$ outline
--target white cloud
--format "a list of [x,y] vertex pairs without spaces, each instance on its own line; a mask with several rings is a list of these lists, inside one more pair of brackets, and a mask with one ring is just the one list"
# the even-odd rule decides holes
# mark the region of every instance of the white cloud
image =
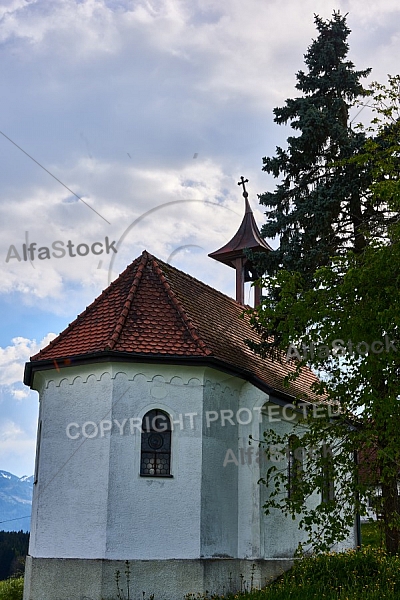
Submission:
[[73,58],[81,60],[95,55],[98,61],[102,55],[116,50],[115,44],[117,40],[112,21],[112,12],[107,9],[104,3],[96,0],[87,0],[83,2],[76,2],[72,0],[59,0],[55,3],[51,0],[40,0],[40,2],[15,2],[13,6],[3,13],[3,20],[0,38],[0,42],[19,39],[27,44],[29,49],[34,55],[56,50],[64,59]]
[[28,397],[29,395],[29,391],[25,389],[12,389],[11,391],[11,395],[17,400],[22,400]]
[[0,440],[2,443],[14,440],[20,436],[23,432],[20,426],[11,420],[7,420],[1,424],[0,429]]
[[42,348],[47,345],[50,341],[56,337],[54,333],[48,333],[39,343],[35,340],[31,340],[21,337],[12,338],[12,345],[0,349],[0,385],[5,385],[9,386],[16,383],[20,383],[23,378],[23,370],[25,362],[29,361],[30,356],[35,354]]
[[34,463],[36,440],[34,429],[24,430],[17,422],[9,420],[2,420],[0,427],[0,468],[8,471],[18,476],[28,475],[32,475],[34,470]]
[[[79,72],[87,74],[87,64],[108,71],[111,64],[116,68],[116,76],[125,80],[129,72],[137,86],[152,79],[163,87],[167,67],[171,78],[176,67],[188,82],[193,81],[195,90],[212,95],[214,102],[238,101],[238,94],[262,107],[284,96],[293,85],[295,71],[301,66],[303,54],[315,33],[313,17],[315,12],[326,18],[331,17],[332,9],[322,0],[314,0],[261,3],[257,0],[248,0],[245,4],[239,0],[222,1],[214,5],[202,1],[187,3],[180,0],[131,2],[119,3],[119,10],[113,9],[112,4],[99,0],[80,2],[73,0],[41,0],[41,2],[16,3],[3,15],[2,42],[10,41],[15,52],[22,52],[20,60],[32,61],[39,54],[43,61],[53,61],[57,56],[57,69],[49,71],[45,86],[64,87],[58,76],[70,79],[72,66],[80,82]],[[349,23],[360,38],[387,26],[395,27],[399,9],[398,3],[393,0],[369,2],[339,0],[338,7],[345,13],[349,11]],[[397,35],[375,38],[374,50],[392,46]],[[93,85],[93,74],[85,84]],[[190,94],[193,89],[187,88],[185,94]],[[30,46],[27,54],[26,41]]]
[[[228,0],[197,0],[189,4],[180,0],[114,2],[105,0],[21,2],[14,0],[3,6],[2,45],[4,84],[4,116],[12,137],[107,220],[110,226],[5,139],[0,139],[4,167],[0,211],[5,230],[0,243],[1,267],[0,292],[18,292],[23,302],[60,313],[82,293],[86,302],[105,286],[109,258],[92,256],[31,262],[4,261],[12,243],[20,251],[26,237],[48,247],[54,240],[72,240],[75,244],[119,238],[128,225],[151,208],[172,200],[198,197],[218,201],[228,208],[241,203],[235,180],[242,173],[249,177],[252,196],[270,186],[271,179],[261,173],[261,158],[286,136],[283,128],[272,126],[272,107],[294,93],[295,72],[302,66],[303,55],[315,32],[313,13],[329,18],[332,10],[323,0],[272,2]],[[210,224],[209,207],[187,211],[171,208],[140,222],[116,261],[122,267],[146,247],[163,258],[180,245],[220,245],[231,218],[216,209]],[[370,66],[368,58],[381,57],[374,76],[391,69],[400,45],[396,14],[400,9],[392,0],[365,3],[358,0],[340,0],[337,7],[349,14],[351,52],[363,61],[356,68]],[[265,219],[260,209],[256,210],[259,223]],[[194,214],[197,228],[189,215]]]
[[7,470],[19,476],[26,474],[31,475],[33,471],[36,439],[36,430],[38,410],[37,392],[31,391],[22,385],[24,366],[25,362],[29,361],[29,357],[37,352],[54,338],[55,334],[49,333],[39,342],[18,336],[12,340],[12,344],[4,348],[0,348],[0,468]]
[[[52,303],[52,299],[63,301],[72,285],[78,284],[94,295],[107,283],[104,277],[108,270],[113,252],[97,256],[90,252],[86,257],[66,255],[62,258],[38,259],[37,247],[48,247],[52,252],[52,242],[63,241],[65,247],[70,239],[75,247],[82,242],[90,245],[97,241],[105,244],[105,238],[118,242],[130,226],[114,260],[118,273],[145,248],[165,260],[176,247],[186,244],[197,244],[212,250],[235,229],[243,214],[243,201],[227,189],[236,191],[236,180],[223,173],[221,166],[211,160],[198,158],[181,165],[180,169],[164,167],[146,168],[105,163],[97,165],[98,175],[93,191],[95,199],[92,203],[100,212],[110,219],[111,225],[106,225],[86,207],[75,204],[60,204],[56,194],[48,195],[37,193],[31,195],[31,226],[28,232],[20,232],[17,239],[11,227],[4,235],[0,243],[1,252],[3,256],[1,285],[4,292],[19,291],[25,302],[43,307],[43,301],[47,298],[48,310],[60,311],[59,301]],[[29,210],[26,201],[3,209],[4,218],[18,223],[24,210]],[[23,261],[23,246],[27,241],[37,243],[34,261]],[[119,182],[120,188],[116,190],[118,200],[111,202],[112,181]],[[73,216],[78,212],[89,219],[77,223]],[[132,203],[128,193],[133,188],[140,190]],[[84,166],[75,168],[85,180]],[[5,262],[7,255],[14,256]],[[15,258],[17,252],[21,259]]]

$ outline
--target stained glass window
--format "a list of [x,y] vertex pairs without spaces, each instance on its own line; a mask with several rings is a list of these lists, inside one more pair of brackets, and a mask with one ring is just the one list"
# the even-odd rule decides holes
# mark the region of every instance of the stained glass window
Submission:
[[163,411],[155,409],[148,412],[143,418],[142,423],[141,446],[141,456],[140,475],[144,476],[167,477],[171,477],[170,467],[171,457],[171,423],[169,415]]
[[289,439],[287,458],[288,457],[287,471],[288,479],[288,496],[289,498],[293,497],[297,487],[301,481],[303,476],[303,450],[299,438],[295,435],[291,435]]
[[332,450],[330,446],[326,444],[323,444],[322,449],[322,479],[323,483],[321,493],[322,491],[322,502],[326,503],[327,502],[334,500],[335,495],[334,490],[334,463]]

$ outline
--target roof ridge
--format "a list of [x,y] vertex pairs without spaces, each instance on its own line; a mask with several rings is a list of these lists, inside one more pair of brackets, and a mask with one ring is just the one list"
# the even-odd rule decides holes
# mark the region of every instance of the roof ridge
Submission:
[[62,340],[82,319],[85,316],[94,309],[101,300],[112,292],[117,284],[118,280],[136,261],[140,262],[141,257],[138,257],[130,263],[122,273],[103,290],[100,295],[91,302],[72,322],[60,333],[43,348],[30,357],[30,360],[40,360],[40,355],[43,351],[53,347],[55,343],[59,343],[60,339]]
[[244,309],[255,308],[248,304],[243,304],[239,302],[234,298],[223,292],[202,281],[195,277],[168,263],[166,263],[160,259],[157,259],[158,262],[176,271],[187,278],[201,285],[202,286],[206,287],[214,293],[216,293],[221,296],[225,299],[240,307]]
[[141,280],[144,269],[148,261],[149,255],[143,251],[140,262],[130,288],[124,304],[113,333],[110,337],[108,342],[105,347],[105,350],[111,350],[115,347],[123,328],[130,310],[131,304],[138,287]]
[[165,276],[163,271],[154,256],[149,254],[156,272],[173,305],[178,312],[184,323],[188,329],[192,338],[199,348],[207,355],[211,355],[212,352],[201,338],[195,325],[190,317],[189,317]]
[[[142,257],[138,257],[128,265],[122,273],[103,290],[97,298],[96,298],[82,311],[77,316],[64,330],[57,335],[55,339],[50,341],[46,346],[34,355],[34,357],[39,357],[43,350],[53,347],[53,345],[63,339],[82,319],[85,316],[93,310],[94,310],[98,303],[111,293],[117,284],[119,278],[136,262],[140,262],[141,258]],[[34,360],[38,360],[41,358],[37,358]],[[33,356],[29,359],[32,360]]]

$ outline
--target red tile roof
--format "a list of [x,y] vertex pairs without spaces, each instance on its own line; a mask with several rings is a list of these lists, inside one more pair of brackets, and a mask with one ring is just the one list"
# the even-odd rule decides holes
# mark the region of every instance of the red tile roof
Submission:
[[234,372],[261,387],[272,388],[281,393],[293,395],[310,395],[310,387],[317,377],[309,370],[303,372],[300,378],[288,388],[284,386],[283,379],[294,367],[293,363],[274,361],[257,356],[245,344],[244,339],[258,340],[256,333],[252,330],[247,317],[241,318],[244,309],[243,305],[205,284],[154,257],[145,251],[127,267],[125,271],[53,341],[32,358],[28,368],[36,370],[48,367],[48,361],[56,361],[55,365],[71,364],[71,359],[85,359],[85,355],[125,353],[125,360],[136,360],[140,358],[177,360],[187,358]]

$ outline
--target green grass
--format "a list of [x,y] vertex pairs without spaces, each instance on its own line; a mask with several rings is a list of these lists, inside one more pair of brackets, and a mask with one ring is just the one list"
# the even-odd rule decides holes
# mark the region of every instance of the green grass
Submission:
[[17,578],[11,578],[0,582],[0,600],[22,600],[23,596],[23,589],[24,581],[22,576]]
[[382,551],[370,548],[366,548],[360,552],[354,551],[336,554],[330,554],[304,559],[300,561],[276,583],[272,585],[264,592],[257,592],[251,600],[322,600],[380,600],[384,598],[388,600],[398,599],[400,594],[400,557],[389,557]]
[[[291,570],[284,574],[281,578],[264,589],[248,593],[225,596],[225,599],[264,600],[400,600],[400,556],[392,557],[387,556],[383,550],[367,547],[361,551],[352,550],[347,552],[335,554],[331,553],[314,557],[300,559]],[[217,596],[212,599],[217,600]]]
[[[225,596],[226,600],[295,600],[400,600],[400,556],[389,556],[380,548],[373,547],[376,543],[380,544],[380,535],[378,523],[363,524],[364,548],[360,551],[353,550],[337,554],[333,553],[303,558],[295,562],[294,567],[264,589],[235,595]],[[19,577],[0,582],[0,600],[23,600],[23,578]],[[208,597],[196,596],[197,600]],[[212,596],[214,600],[223,597]],[[190,600],[194,600],[194,596],[189,596]]]
[[361,528],[362,546],[370,546],[374,548],[383,548],[385,547],[383,534],[382,523],[378,521],[374,521],[361,524]]

